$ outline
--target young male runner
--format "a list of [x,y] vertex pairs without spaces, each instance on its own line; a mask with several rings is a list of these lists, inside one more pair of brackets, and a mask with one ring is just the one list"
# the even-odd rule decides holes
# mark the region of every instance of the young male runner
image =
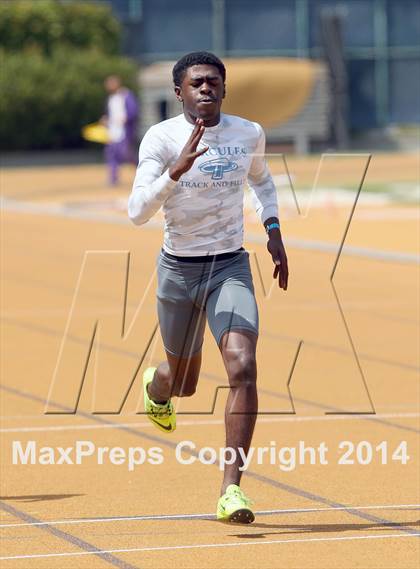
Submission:
[[249,255],[243,248],[243,187],[248,181],[256,210],[267,231],[268,237],[267,248],[275,265],[273,276],[283,290],[287,289],[288,274],[287,259],[280,232],[276,191],[265,161],[265,135],[260,125],[239,117],[221,113],[221,106],[225,93],[225,67],[218,57],[206,52],[193,52],[182,57],[172,69],[176,97],[183,105],[183,114],[157,124],[148,130],[140,145],[138,167],[128,205],[129,218],[136,224],[146,223],[162,206],[165,216],[164,244],[158,259],[158,284],[157,299],[159,323],[167,359],[156,368],[148,368],[143,375],[145,409],[149,418],[158,428],[168,433],[175,429],[176,421],[171,396],[186,397],[194,394],[200,370],[202,345],[206,318],[220,350],[228,376],[230,388],[225,412],[226,446],[236,450],[237,458],[233,464],[226,465],[217,512],[217,519],[248,524],[255,519],[248,499],[240,488],[242,462],[237,451],[240,447],[247,453],[250,446],[258,408],[256,382],[256,347],[258,335],[258,314],[249,262]]

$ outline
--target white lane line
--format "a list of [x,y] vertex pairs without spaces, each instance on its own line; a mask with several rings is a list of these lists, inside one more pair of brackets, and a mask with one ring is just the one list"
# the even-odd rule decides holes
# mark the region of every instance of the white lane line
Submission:
[[[110,213],[101,214],[96,212],[88,211],[73,210],[62,204],[49,204],[26,202],[2,197],[0,201],[0,207],[5,211],[11,211],[16,213],[50,215],[92,221],[129,226],[130,222],[125,215]],[[346,255],[383,261],[412,264],[420,264],[420,255],[410,252],[396,252],[348,245],[344,245],[341,255]],[[339,249],[339,244],[322,241],[289,237],[284,240],[288,247],[337,254]],[[245,241],[253,243],[267,243],[265,238],[262,234],[247,233]],[[150,220],[142,227],[146,229],[162,230],[164,226],[164,221]]]
[[[125,427],[133,427],[150,428],[154,426],[149,422],[133,422],[131,423],[95,424],[67,425],[62,425],[21,427],[1,428],[0,433],[48,432],[51,431],[93,430],[98,429],[111,429]],[[312,416],[259,417],[258,423],[297,422],[310,422],[327,421],[365,419],[367,414],[357,414],[353,415],[336,415]],[[206,420],[177,421],[178,426],[218,425],[224,424],[224,419],[210,419]],[[372,415],[372,418],[384,419],[389,418],[399,418],[403,419],[420,418],[420,413],[385,413]]]
[[18,419],[16,420],[23,419],[38,419],[46,417],[43,414],[39,413],[40,414],[23,415],[25,414],[17,415],[4,415],[0,414],[0,421],[13,420]]
[[[156,520],[213,519],[217,517],[212,513],[198,513],[194,514],[151,515],[139,516],[133,516],[101,518],[77,519],[24,523],[1,524],[0,528],[52,525],[63,525],[93,523],[104,523],[122,521],[151,521]],[[269,515],[293,513],[299,514],[300,513],[340,511],[355,510],[366,510],[399,509],[404,508],[416,510],[420,508],[420,504],[396,504],[392,505],[349,506],[337,507],[315,508],[285,509],[264,510],[253,512],[257,515]]]
[[162,551],[194,549],[234,547],[295,543],[316,542],[343,541],[377,539],[386,539],[407,538],[420,536],[420,532],[413,534],[393,534],[375,535],[355,536],[339,537],[317,538],[294,539],[261,541],[233,542],[210,544],[179,545],[175,546],[146,547],[87,551],[42,554],[22,555],[4,557],[0,557],[0,560],[29,559],[55,557],[66,557],[88,555],[96,555],[99,553],[118,553]]

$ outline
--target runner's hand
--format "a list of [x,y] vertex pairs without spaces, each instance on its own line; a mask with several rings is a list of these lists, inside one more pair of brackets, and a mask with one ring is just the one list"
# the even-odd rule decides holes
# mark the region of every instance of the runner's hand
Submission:
[[169,177],[175,181],[178,181],[181,176],[191,168],[196,158],[206,152],[209,147],[207,146],[202,149],[197,151],[197,147],[204,133],[205,128],[203,119],[196,119],[195,125],[190,137],[189,138],[176,162],[169,168]]
[[267,244],[267,248],[271,255],[275,266],[272,278],[277,279],[278,276],[279,287],[286,291],[288,284],[288,264],[287,257],[280,231],[276,230],[275,232],[270,232],[269,240]]

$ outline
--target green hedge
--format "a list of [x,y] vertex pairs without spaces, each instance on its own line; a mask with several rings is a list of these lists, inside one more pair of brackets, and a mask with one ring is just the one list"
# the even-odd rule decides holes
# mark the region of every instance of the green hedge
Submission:
[[119,52],[121,31],[119,22],[113,15],[109,6],[86,2],[61,2],[57,0],[0,0],[0,47],[7,51],[35,50],[48,55],[52,54],[56,48],[62,48],[68,46],[81,49],[94,48],[107,54],[115,54]]
[[124,84],[136,91],[136,64],[125,58],[106,55],[95,51],[57,50],[47,58],[38,53],[0,53],[1,72],[0,77],[0,148],[4,150],[78,147],[83,144],[80,135],[81,126],[96,120],[103,114],[105,98],[103,83],[105,77],[110,74],[117,74],[122,77]]

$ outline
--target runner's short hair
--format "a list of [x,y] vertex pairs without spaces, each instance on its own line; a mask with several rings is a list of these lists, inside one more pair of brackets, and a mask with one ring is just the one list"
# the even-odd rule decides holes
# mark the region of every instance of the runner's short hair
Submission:
[[212,53],[204,51],[197,52],[192,52],[185,55],[174,65],[172,73],[175,86],[180,86],[184,78],[187,69],[192,66],[197,65],[211,65],[216,67],[220,73],[224,83],[226,76],[226,70],[222,61]]

